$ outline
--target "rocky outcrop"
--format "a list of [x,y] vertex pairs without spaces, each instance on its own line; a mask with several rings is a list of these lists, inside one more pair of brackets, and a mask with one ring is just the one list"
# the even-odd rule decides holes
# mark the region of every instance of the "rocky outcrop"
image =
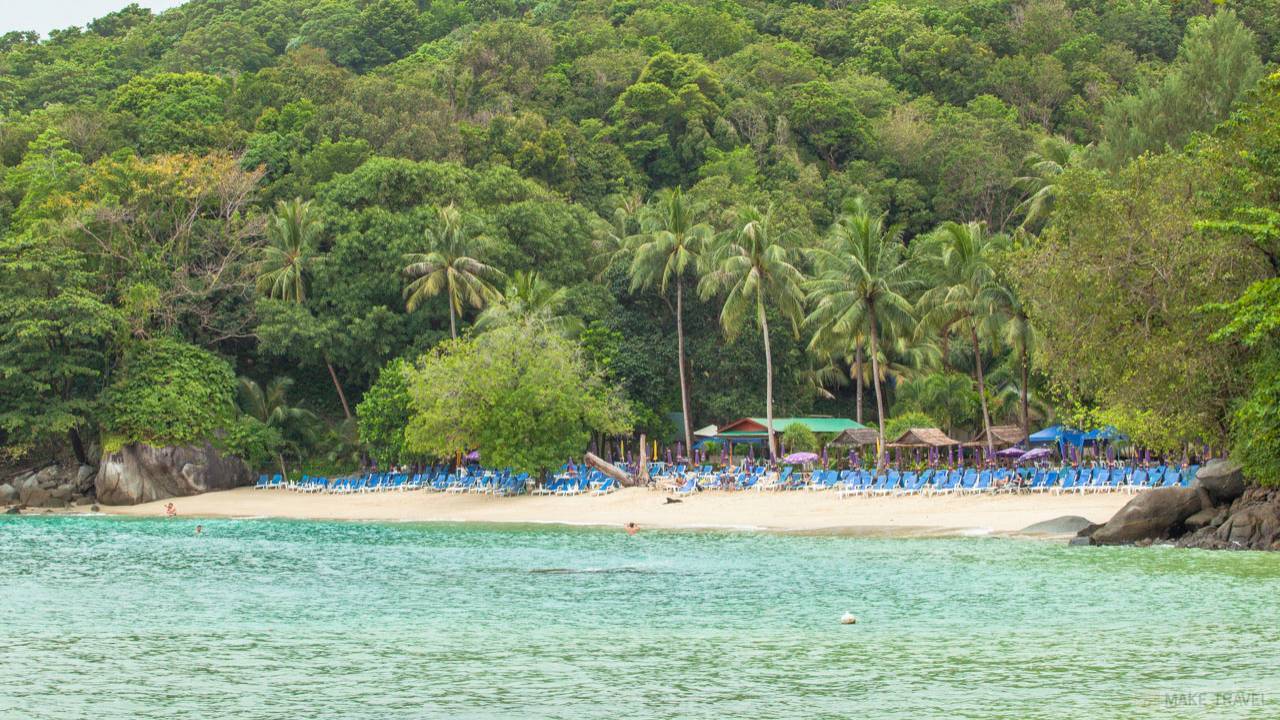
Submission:
[[1249,487],[1238,465],[1223,461],[1216,461],[1201,468],[1191,488],[1160,488],[1144,492],[1125,505],[1111,520],[1091,532],[1081,531],[1071,544],[1122,544],[1172,541],[1180,548],[1280,550],[1280,488]]
[[1072,535],[1081,532],[1092,524],[1087,518],[1076,516],[1061,516],[1056,518],[1031,525],[1021,530],[1021,534],[1043,535]]
[[238,487],[251,482],[251,473],[247,465],[237,457],[222,454],[209,444],[203,446],[153,447],[142,444],[131,444],[105,456],[95,480],[96,495],[99,502],[110,505],[127,505]]
[[1128,503],[1091,536],[1092,543],[1100,545],[1129,544],[1147,540],[1166,539],[1180,535],[1186,520],[1201,509],[1201,500],[1195,488],[1170,487],[1153,489],[1140,494]]
[[73,487],[74,471],[52,464],[42,468],[22,472],[0,485],[0,504],[42,508],[63,508],[78,496]]

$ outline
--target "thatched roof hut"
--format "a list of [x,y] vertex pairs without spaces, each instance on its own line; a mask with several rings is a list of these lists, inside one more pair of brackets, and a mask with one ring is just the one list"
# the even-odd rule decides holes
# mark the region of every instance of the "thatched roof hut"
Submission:
[[910,428],[892,442],[888,443],[886,447],[915,448],[945,447],[959,445],[959,442],[951,438],[938,428]]
[[[990,433],[993,447],[1000,448],[1013,446],[1024,442],[1027,437],[1022,428],[1016,425],[991,426]],[[964,443],[965,447],[987,447],[987,435],[984,431],[971,441]]]
[[858,446],[875,445],[878,439],[878,430],[871,428],[852,428],[843,431],[832,440],[830,444],[837,446]]

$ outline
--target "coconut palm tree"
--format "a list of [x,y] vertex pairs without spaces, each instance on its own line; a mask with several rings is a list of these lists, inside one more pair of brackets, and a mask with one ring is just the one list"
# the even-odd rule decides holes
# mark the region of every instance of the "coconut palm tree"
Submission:
[[773,364],[766,305],[772,304],[790,324],[798,336],[798,325],[804,310],[803,273],[792,263],[793,252],[789,244],[791,234],[776,227],[772,206],[764,213],[753,207],[742,211],[734,228],[717,236],[712,251],[703,257],[704,274],[698,290],[705,300],[724,290],[725,299],[720,316],[722,326],[729,339],[735,337],[746,320],[753,315],[763,340],[766,368],[766,414],[770,460],[777,461],[777,451],[773,422]]
[[407,264],[403,269],[403,274],[413,279],[404,289],[407,310],[411,312],[428,299],[445,292],[448,305],[451,337],[457,339],[457,317],[462,315],[464,304],[479,310],[501,296],[492,284],[505,278],[505,274],[476,257],[480,252],[485,238],[472,234],[467,218],[454,204],[438,208],[438,223],[424,232],[425,252],[405,254]]
[[1059,177],[1068,167],[1080,163],[1088,146],[1079,146],[1060,136],[1053,135],[1042,138],[1038,143],[1036,149],[1029,153],[1023,161],[1024,175],[1013,179],[1013,187],[1025,193],[1024,199],[1013,209],[1013,213],[1022,212],[1023,219],[1019,227],[1025,229],[1033,227],[1047,216],[1057,195]]
[[510,278],[500,300],[486,307],[477,318],[475,325],[477,331],[484,332],[511,323],[536,323],[544,325],[568,337],[576,337],[582,328],[581,322],[577,317],[559,314],[567,301],[567,288],[556,288],[535,272],[516,271]]
[[[267,241],[253,267],[257,277],[256,286],[259,292],[268,297],[301,305],[306,302],[309,277],[319,257],[318,246],[323,227],[309,203],[296,198],[289,201],[279,201],[267,224]],[[351,417],[350,407],[333,365],[326,354],[324,361],[347,419]]]
[[864,338],[868,346],[871,364],[871,376],[877,404],[878,438],[881,448],[885,441],[885,407],[882,386],[882,338],[910,332],[914,322],[911,303],[906,298],[916,283],[904,258],[904,247],[897,232],[885,229],[883,216],[874,216],[859,208],[854,213],[843,216],[834,223],[824,242],[809,252],[815,276],[805,284],[812,309],[805,323],[815,329],[814,342],[823,342],[822,338],[832,336],[846,339],[853,344],[858,368],[855,372],[861,377],[861,344]]
[[923,241],[927,244],[921,257],[927,264],[926,270],[932,286],[923,293],[917,303],[919,322],[917,330],[921,335],[935,333],[942,337],[954,335],[969,343],[974,356],[976,382],[981,404],[984,433],[987,438],[988,452],[993,453],[994,449],[989,430],[991,426],[981,350],[983,338],[993,338],[1000,321],[1002,310],[992,291],[993,283],[996,279],[996,261],[1008,248],[1007,236],[988,233],[984,224],[976,222],[963,224],[948,222]]
[[[288,392],[293,384],[292,378],[280,376],[271,380],[265,388],[250,378],[240,376],[238,384],[238,404],[242,413],[250,416],[279,433],[282,441],[292,445],[296,454],[301,454],[298,439],[310,433],[309,424],[316,422],[316,416],[307,409],[290,405],[288,399]],[[288,478],[283,452],[278,451],[277,456],[284,479]]]
[[656,287],[664,297],[669,287],[674,286],[678,365],[686,452],[692,452],[692,435],[688,379],[683,322],[683,291],[686,275],[696,270],[698,260],[714,235],[711,227],[698,219],[702,209],[687,199],[679,187],[660,192],[651,206],[641,213],[640,233],[632,238],[633,254],[630,270],[632,291]]
[[596,280],[600,279],[614,266],[629,267],[633,248],[640,240],[636,232],[637,219],[643,206],[643,198],[638,194],[625,197],[613,213],[607,230],[595,236],[592,241],[593,257],[589,263],[597,269]]
[[1038,343],[1038,337],[1018,294],[1009,282],[998,276],[987,286],[987,292],[997,312],[994,317],[999,326],[996,331],[1003,344],[1011,350],[1018,362],[1019,379],[1016,383],[1020,397],[1020,423],[1025,434],[1030,435],[1029,379],[1031,358]]

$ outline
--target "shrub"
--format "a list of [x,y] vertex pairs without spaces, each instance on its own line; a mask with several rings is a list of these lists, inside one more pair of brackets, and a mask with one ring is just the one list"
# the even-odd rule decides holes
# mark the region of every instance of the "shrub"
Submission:
[[816,452],[818,448],[818,442],[816,436],[808,427],[798,423],[792,423],[782,432],[782,442],[788,453],[797,452]]

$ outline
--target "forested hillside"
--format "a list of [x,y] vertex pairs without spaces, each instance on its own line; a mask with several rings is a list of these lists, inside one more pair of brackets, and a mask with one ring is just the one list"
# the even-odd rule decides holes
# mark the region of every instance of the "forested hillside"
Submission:
[[583,363],[546,373],[586,373],[610,416],[572,415],[597,438],[633,429],[673,441],[688,434],[671,416],[687,409],[687,428],[749,415],[820,413],[898,424],[927,422],[966,438],[997,422],[1032,425],[1054,417],[1094,427],[1114,423],[1144,445],[1176,454],[1191,444],[1234,445],[1258,473],[1275,472],[1280,450],[1275,302],[1280,234],[1280,78],[1268,75],[1280,55],[1280,1],[1068,0],[672,1],[197,0],[158,15],[134,6],[46,37],[11,31],[0,42],[0,441],[10,457],[59,451],[85,457],[127,441],[182,442],[213,436],[247,456],[349,467],[363,455],[401,462],[441,448],[412,440],[431,381],[406,367],[453,335],[473,337],[518,323]]

